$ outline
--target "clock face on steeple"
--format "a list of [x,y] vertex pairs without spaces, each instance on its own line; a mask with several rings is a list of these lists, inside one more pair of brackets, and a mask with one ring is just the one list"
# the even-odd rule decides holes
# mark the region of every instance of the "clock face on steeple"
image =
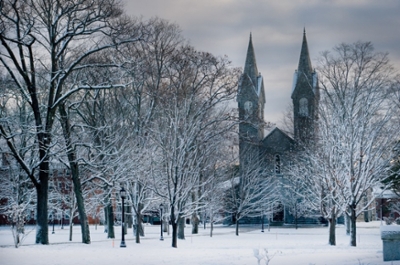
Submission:
[[251,114],[253,111],[253,103],[250,101],[246,101],[244,105],[244,109],[246,113],[247,114]]

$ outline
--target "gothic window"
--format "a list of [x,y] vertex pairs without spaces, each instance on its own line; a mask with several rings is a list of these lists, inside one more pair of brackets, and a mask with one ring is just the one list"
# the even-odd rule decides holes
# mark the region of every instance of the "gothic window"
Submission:
[[251,101],[246,101],[244,105],[244,109],[246,113],[246,114],[250,114],[252,113],[252,109],[253,105]]
[[280,155],[275,155],[275,172],[276,174],[280,174],[281,172],[281,162]]
[[308,116],[308,100],[305,98],[301,98],[299,102],[299,115],[304,116]]

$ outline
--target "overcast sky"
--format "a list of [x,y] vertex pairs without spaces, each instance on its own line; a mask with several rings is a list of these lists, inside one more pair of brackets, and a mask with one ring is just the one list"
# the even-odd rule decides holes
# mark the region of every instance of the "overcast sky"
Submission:
[[279,124],[282,118],[282,114],[291,102],[290,98],[293,74],[298,64],[303,31],[305,26],[312,63],[316,67],[316,59],[321,51],[327,50],[342,42],[351,43],[358,41],[371,41],[377,51],[389,52],[389,58],[396,68],[400,71],[400,0],[243,0],[125,0],[128,14],[148,19],[157,16],[179,25],[182,30],[182,35],[198,50],[210,52],[215,55],[227,55],[235,67],[243,67],[249,39],[250,31],[252,33],[258,68],[264,78],[266,98],[265,120]]

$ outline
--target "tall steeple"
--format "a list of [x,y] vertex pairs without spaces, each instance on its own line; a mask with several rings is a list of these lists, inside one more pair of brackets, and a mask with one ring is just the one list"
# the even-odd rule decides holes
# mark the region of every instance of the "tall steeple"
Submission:
[[313,71],[310,58],[307,41],[305,27],[303,33],[303,38],[300,56],[298,67],[298,71],[303,73],[308,74],[312,73]]
[[265,99],[263,79],[257,68],[256,57],[252,41],[252,35],[251,32],[245,61],[244,70],[238,84],[238,92],[237,96],[239,120],[239,157],[241,170],[246,165],[255,161],[258,161],[259,151],[259,144],[263,136],[263,118]]
[[318,118],[319,92],[318,83],[318,76],[312,67],[308,47],[305,28],[303,32],[303,37],[298,68],[294,75],[291,99],[292,97],[294,116],[294,134],[295,140],[307,145],[314,142],[317,129],[316,121]]
[[258,73],[258,71],[256,62],[256,58],[252,41],[252,35],[250,32],[250,36],[248,48],[246,58],[244,70],[244,74],[247,74],[252,81],[254,86],[256,87],[257,82],[256,84]]

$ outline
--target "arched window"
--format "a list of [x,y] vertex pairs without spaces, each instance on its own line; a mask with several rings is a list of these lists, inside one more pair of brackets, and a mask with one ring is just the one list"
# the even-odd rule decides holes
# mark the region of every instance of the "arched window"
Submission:
[[275,172],[276,174],[280,174],[281,172],[281,162],[280,155],[276,154],[278,155],[275,155]]
[[299,115],[304,116],[308,116],[308,100],[305,98],[301,98],[299,102]]
[[252,107],[253,107],[253,103],[250,101],[246,101],[244,105],[244,109],[246,113],[247,114],[251,114],[253,110]]

